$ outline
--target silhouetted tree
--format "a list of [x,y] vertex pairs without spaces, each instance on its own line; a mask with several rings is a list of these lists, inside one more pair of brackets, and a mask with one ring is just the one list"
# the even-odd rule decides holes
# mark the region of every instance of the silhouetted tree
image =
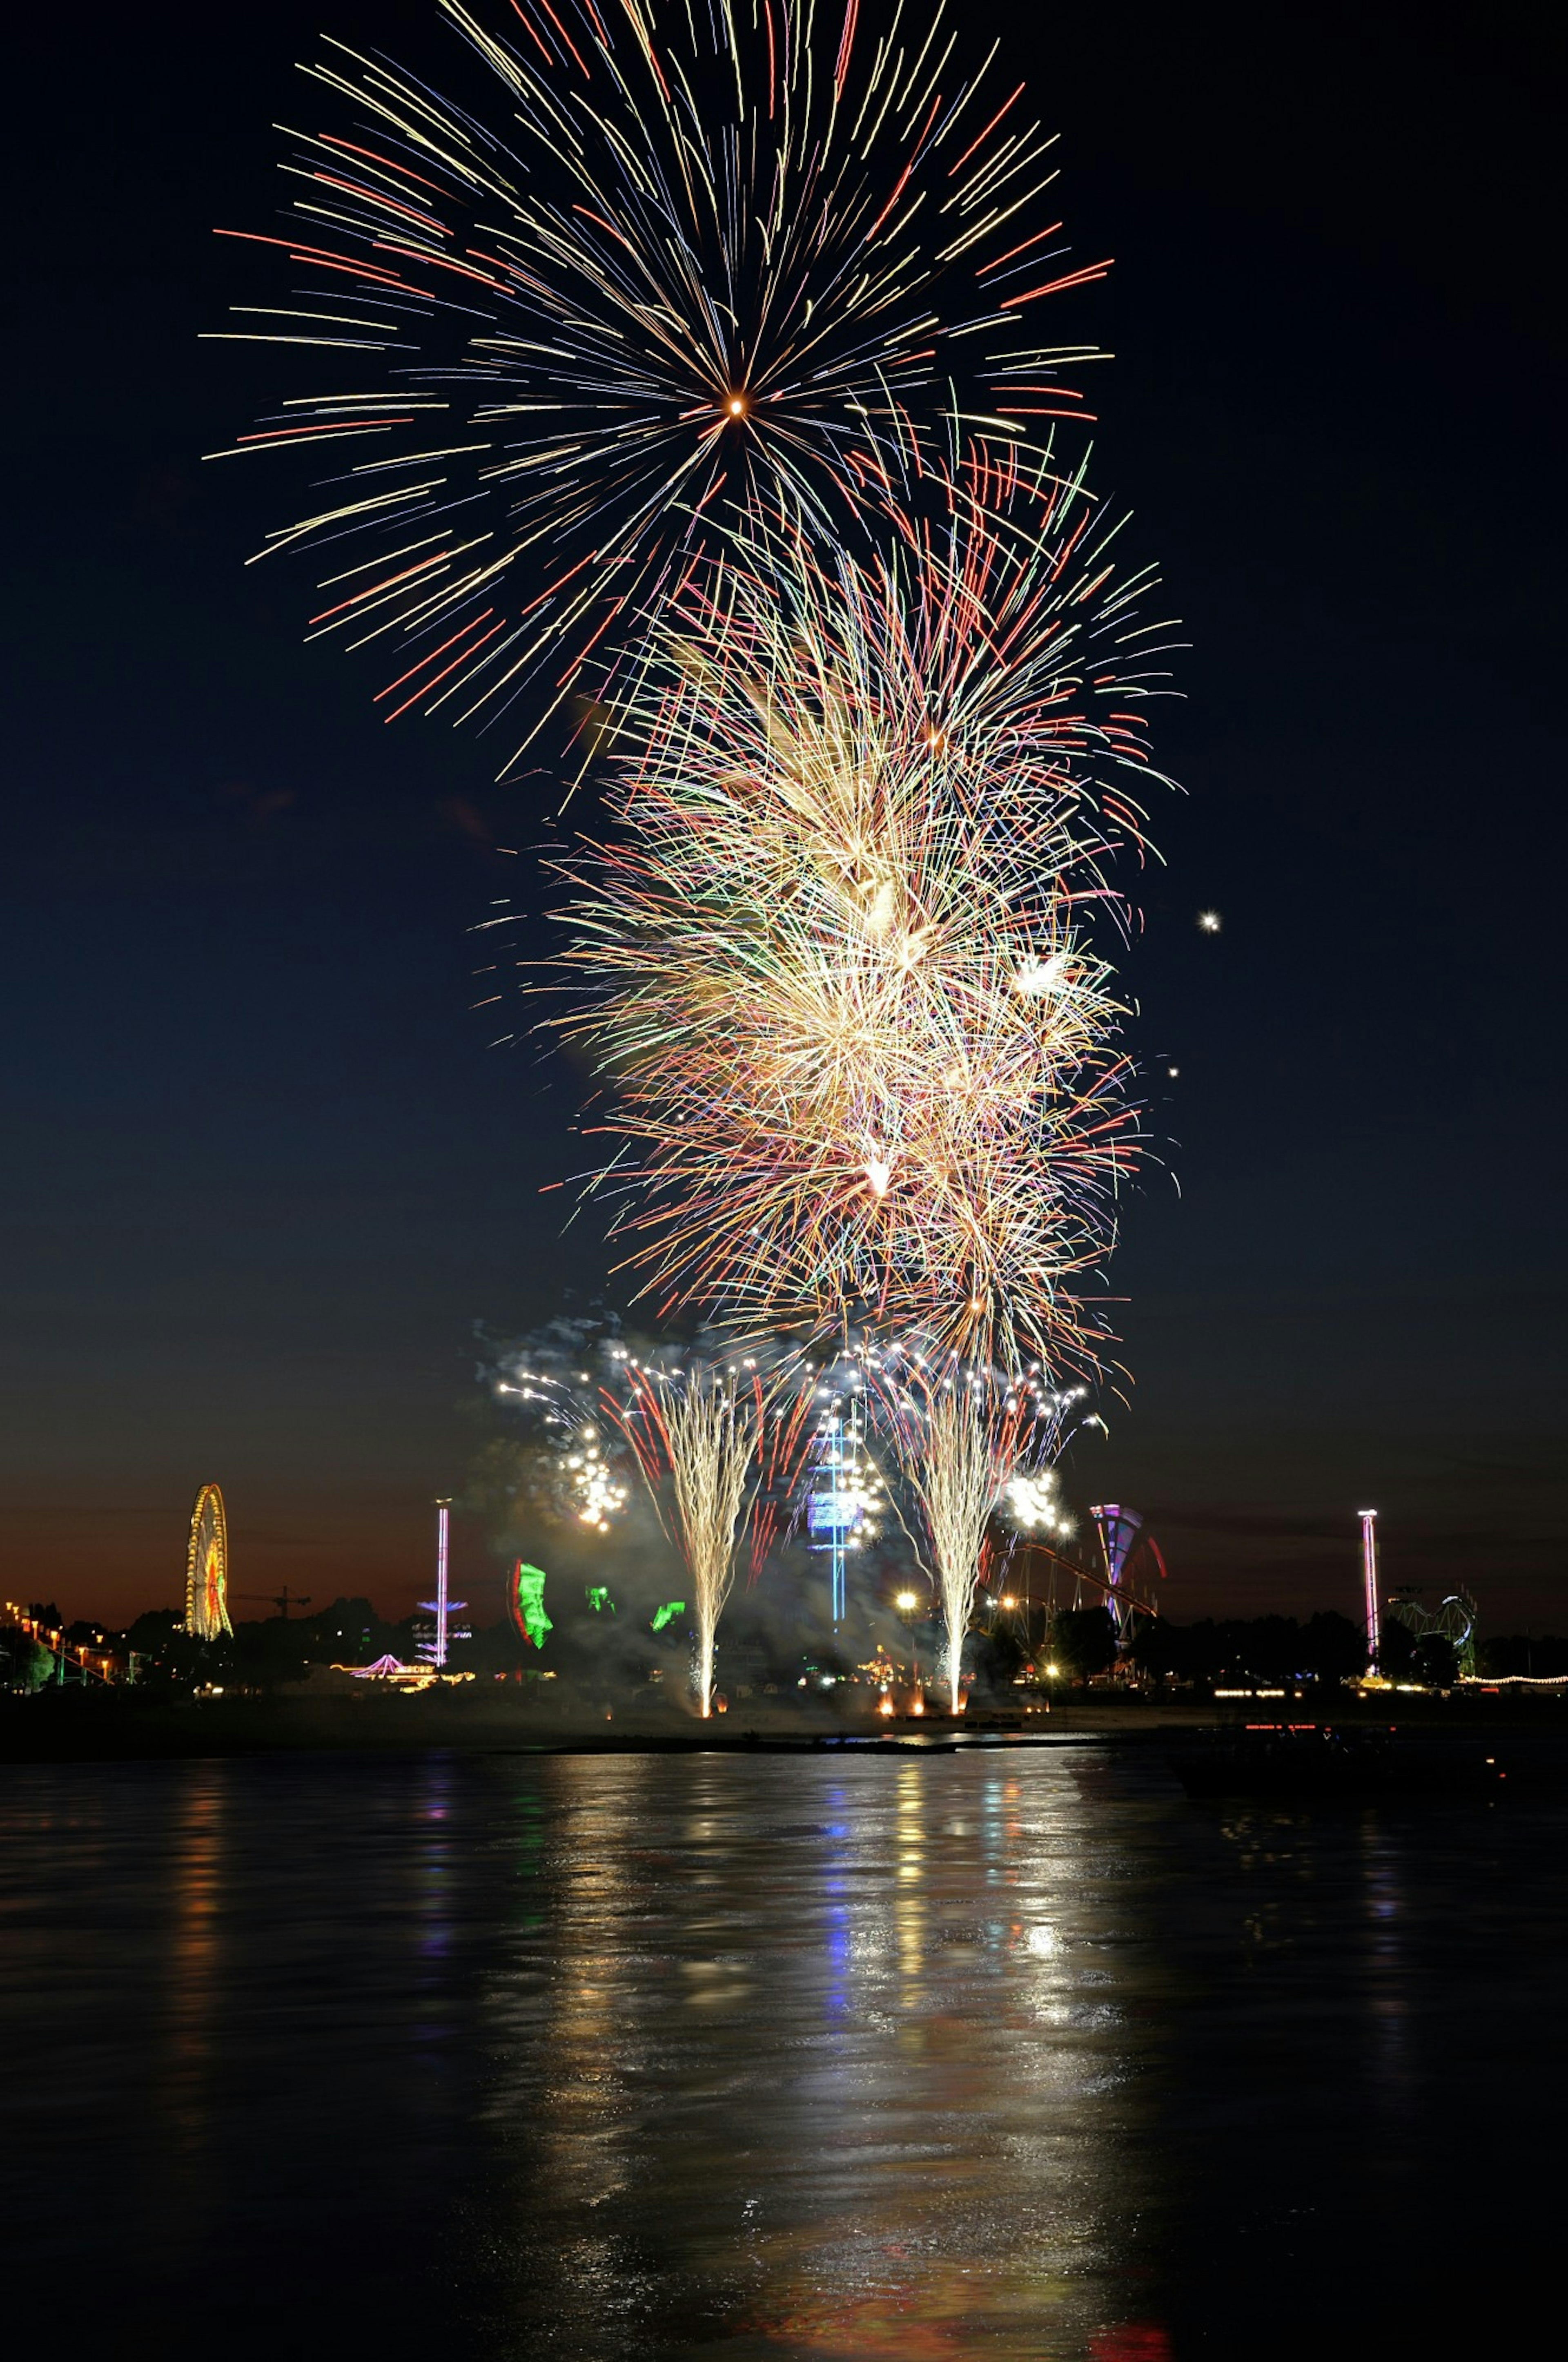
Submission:
[[1457,1650],[1453,1640],[1442,1633],[1429,1632],[1417,1639],[1414,1654],[1415,1665],[1420,1679],[1434,1687],[1448,1688],[1453,1686],[1458,1676]]
[[1110,1670],[1117,1654],[1115,1628],[1110,1611],[1102,1607],[1060,1611],[1056,1618],[1051,1645],[1053,1658],[1078,1679]]
[[1302,1631],[1301,1669],[1321,1681],[1337,1682],[1365,1669],[1366,1652],[1365,1637],[1359,1626],[1347,1617],[1335,1611],[1318,1611],[1308,1621]]
[[1513,1676],[1545,1677],[1568,1672],[1568,1642],[1552,1635],[1489,1635],[1477,1645],[1478,1671],[1492,1678]]

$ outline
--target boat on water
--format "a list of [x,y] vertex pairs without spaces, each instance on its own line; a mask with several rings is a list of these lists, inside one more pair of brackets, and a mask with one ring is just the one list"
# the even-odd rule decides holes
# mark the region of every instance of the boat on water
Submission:
[[1171,1768],[1192,1797],[1274,1796],[1304,1799],[1400,1794],[1485,1795],[1503,1790],[1508,1770],[1483,1744],[1405,1738],[1392,1728],[1373,1729],[1324,1723],[1280,1723],[1217,1731],[1193,1747],[1172,1752]]

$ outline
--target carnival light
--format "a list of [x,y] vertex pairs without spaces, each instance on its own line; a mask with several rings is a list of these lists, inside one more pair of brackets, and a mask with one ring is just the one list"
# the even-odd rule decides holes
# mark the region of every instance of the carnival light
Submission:
[[544,1607],[544,1589],[547,1578],[544,1571],[520,1559],[514,1563],[509,1591],[508,1608],[516,1631],[536,1650],[543,1650],[547,1634],[554,1628]]
[[419,1641],[419,1651],[439,1672],[446,1667],[450,1640],[472,1637],[467,1628],[455,1625],[451,1620],[467,1603],[449,1598],[450,1497],[437,1500],[437,1551],[435,1597],[420,1605],[433,1618],[429,1639]]
[[1365,1606],[1368,1671],[1376,1674],[1381,1668],[1380,1606],[1377,1558],[1376,1521],[1378,1512],[1375,1509],[1363,1509],[1358,1513],[1361,1530]]
[[228,1610],[228,1556],[225,1510],[221,1489],[215,1483],[203,1485],[197,1495],[192,1517],[187,1551],[185,1631],[207,1642],[233,1633]]

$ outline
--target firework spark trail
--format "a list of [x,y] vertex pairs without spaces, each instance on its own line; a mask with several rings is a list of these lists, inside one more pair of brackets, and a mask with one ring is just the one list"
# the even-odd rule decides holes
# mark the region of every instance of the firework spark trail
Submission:
[[618,1142],[590,1186],[610,1198],[647,1294],[740,1332],[817,1330],[847,1319],[893,1332],[926,1329],[969,1359],[1091,1370],[1100,1326],[1080,1288],[1113,1242],[1115,1200],[1137,1148],[1109,967],[1090,939],[1095,917],[1125,923],[1110,864],[1146,850],[1144,706],[1160,681],[1134,605],[1147,574],[1118,575],[1111,540],[1080,480],[1058,475],[1047,458],[1002,480],[983,459],[951,480],[946,532],[916,529],[873,561],[817,561],[806,535],[787,525],[746,538],[741,559],[691,572],[621,721],[630,759],[617,805],[623,838],[564,858],[574,936],[561,964],[578,993],[555,1026],[587,1054],[608,1085],[597,1128]]
[[985,1572],[991,1520],[1004,1504],[1038,1506],[1051,1490],[1055,1462],[1086,1392],[1080,1387],[1054,1392],[1045,1384],[1043,1370],[1019,1374],[966,1363],[948,1354],[894,1350],[866,1356],[873,1405],[882,1414],[904,1479],[916,1502],[931,1562],[928,1571],[939,1598],[945,1638],[944,1670],[951,1714],[960,1711],[963,1648]]
[[928,1534],[946,1636],[945,1663],[949,1712],[956,1715],[960,1709],[963,1647],[981,1575],[983,1550],[990,1516],[1006,1479],[1011,1458],[1000,1455],[982,1407],[962,1388],[935,1401],[927,1418],[920,1451],[906,1461],[906,1473],[921,1505]]
[[697,1687],[701,1715],[711,1714],[717,1632],[742,1542],[748,1542],[749,1577],[754,1582],[782,1527],[794,1517],[799,1464],[809,1447],[811,1392],[799,1384],[795,1360],[761,1342],[746,1353],[674,1346],[631,1348],[614,1324],[553,1323],[532,1345],[507,1352],[497,1389],[541,1431],[549,1458],[545,1505],[601,1532],[626,1508],[630,1466],[640,1473],[656,1518],[680,1551],[690,1574],[697,1642]]
[[615,1345],[584,1336],[579,1324],[557,1322],[526,1351],[513,1351],[507,1358],[508,1377],[496,1380],[497,1389],[532,1428],[540,1450],[529,1489],[537,1505],[556,1519],[580,1524],[604,1536],[625,1511],[629,1496],[615,1398],[595,1376],[596,1368],[618,1369]]
[[[680,1550],[691,1575],[697,1647],[696,1685],[701,1716],[712,1715],[718,1624],[732,1586],[740,1542],[750,1534],[750,1579],[754,1582],[785,1520],[793,1521],[797,1476],[810,1448],[810,1389],[800,1385],[796,1358],[758,1340],[747,1353],[666,1350],[652,1362],[626,1358],[618,1420],[637,1458],[653,1508]],[[663,1499],[667,1476],[673,1514],[666,1519]]]
[[732,1585],[740,1531],[759,1474],[759,1425],[751,1396],[738,1386],[732,1374],[688,1372],[685,1383],[658,1391],[644,1385],[643,1419],[630,1430],[651,1497],[662,1516],[663,1477],[670,1477],[674,1536],[690,1573],[696,1633],[698,1712],[705,1720],[713,1714],[715,1649],[718,1622]]
[[291,134],[291,204],[269,232],[222,231],[291,271],[285,293],[236,306],[224,336],[345,370],[288,397],[222,455],[324,448],[318,504],[265,545],[327,558],[310,633],[383,653],[385,719],[411,710],[494,719],[554,661],[546,694],[557,702],[614,626],[674,587],[690,553],[713,546],[728,510],[791,499],[829,541],[882,502],[922,437],[915,418],[966,385],[975,423],[1000,444],[1046,420],[1089,416],[1061,371],[1093,350],[1042,345],[1029,330],[1037,303],[1103,275],[1105,263],[1066,269],[1058,222],[1043,221],[1054,140],[981,67],[970,71],[938,5],[875,33],[850,0],[837,45],[809,0],[760,0],[699,12],[659,0],[521,0],[494,30],[457,0],[441,0],[477,83],[471,106],[444,99],[417,75],[331,40],[304,72],[337,127]]

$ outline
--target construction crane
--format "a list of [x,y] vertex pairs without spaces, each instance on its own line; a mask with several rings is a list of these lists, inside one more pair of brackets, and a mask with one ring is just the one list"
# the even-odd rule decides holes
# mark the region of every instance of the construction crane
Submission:
[[280,1610],[282,1620],[287,1620],[290,1606],[298,1606],[311,1604],[312,1595],[291,1594],[286,1584],[279,1595],[237,1595],[246,1600],[272,1605]]

